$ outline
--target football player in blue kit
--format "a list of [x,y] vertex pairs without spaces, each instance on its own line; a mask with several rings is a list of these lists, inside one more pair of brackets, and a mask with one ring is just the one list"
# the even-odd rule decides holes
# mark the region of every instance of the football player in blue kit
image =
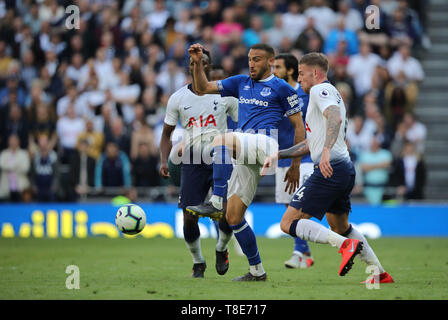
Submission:
[[[195,85],[199,92],[205,94],[214,94],[219,93],[222,97],[231,96],[237,98],[239,103],[238,114],[238,130],[217,136],[211,144],[214,148],[213,161],[214,193],[209,202],[198,206],[187,207],[187,211],[204,216],[208,216],[221,211],[224,193],[216,194],[214,190],[227,189],[227,206],[226,219],[249,262],[249,272],[232,280],[237,281],[265,281],[267,276],[262,264],[254,232],[247,222],[244,217],[246,210],[254,198],[257,186],[260,179],[260,170],[268,156],[278,153],[278,144],[277,139],[279,126],[285,114],[289,119],[297,133],[295,140],[304,139],[305,135],[304,127],[300,114],[297,93],[287,82],[274,76],[271,71],[274,60],[274,49],[267,44],[256,44],[251,47],[248,54],[249,66],[249,75],[239,75],[216,81],[208,81],[205,75],[203,66],[201,62],[202,48],[201,44],[193,44],[188,51],[194,63],[193,73]],[[237,161],[232,170],[231,156]]]

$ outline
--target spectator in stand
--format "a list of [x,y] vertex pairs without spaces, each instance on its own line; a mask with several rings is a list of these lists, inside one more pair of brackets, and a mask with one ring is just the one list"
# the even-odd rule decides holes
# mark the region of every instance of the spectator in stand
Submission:
[[395,159],[400,157],[402,155],[402,151],[406,142],[406,136],[407,128],[404,122],[402,121],[398,123],[398,124],[392,141],[390,150],[392,154]]
[[138,99],[140,95],[141,90],[139,84],[131,84],[128,72],[122,71],[120,74],[120,85],[116,87],[111,90],[111,95],[114,102],[121,104],[121,109],[123,116],[124,121],[128,124],[132,122],[135,117],[134,106]]
[[228,7],[223,10],[222,17],[222,21],[216,24],[213,29],[214,35],[214,40],[221,45],[221,49],[226,53],[231,44],[238,43],[244,30],[241,24],[235,22],[235,15],[233,7]]
[[350,119],[347,129],[346,137],[350,145],[351,152],[355,154],[356,158],[359,159],[361,154],[369,150],[373,137],[371,131],[370,133],[364,125],[364,120],[361,115],[357,115]]
[[336,18],[338,22],[340,18],[344,20],[344,24],[346,29],[356,32],[363,28],[364,22],[360,13],[355,9],[351,8],[351,1],[347,0],[338,0],[338,11],[336,14]]
[[60,151],[60,156],[59,158],[62,164],[68,164],[71,156],[75,151],[78,137],[85,129],[85,124],[83,119],[76,116],[74,106],[70,105],[67,109],[66,114],[57,121],[56,126],[56,131],[59,139]]
[[336,16],[334,11],[330,8],[328,6],[325,0],[311,0],[311,6],[304,11],[305,16],[309,18],[309,17],[313,18],[316,28],[322,36],[322,37],[326,38],[331,30],[334,26],[336,20]]
[[427,131],[426,126],[422,123],[417,120],[415,114],[411,113],[406,113],[403,118],[403,122],[406,129],[406,140],[407,140],[415,144],[415,148],[418,153],[424,154],[425,146],[425,142]]
[[330,59],[332,62],[332,67],[333,71],[329,78],[330,82],[336,87],[337,87],[343,97],[343,100],[347,109],[348,115],[352,116],[359,113],[358,106],[354,104],[355,87],[354,86],[353,79],[347,74],[347,70],[346,66],[338,57],[334,57],[334,59]]
[[164,93],[170,95],[176,91],[180,88],[185,85],[187,78],[184,72],[179,68],[174,60],[168,60],[166,64],[162,69],[164,69],[157,77],[156,81],[158,85],[162,88]]
[[115,117],[110,124],[105,126],[105,141],[107,145],[111,142],[115,143],[119,148],[119,150],[124,152],[126,155],[130,155],[130,134],[127,129],[124,125],[123,119],[120,117]]
[[88,144],[86,153],[87,152],[88,156],[94,159],[98,159],[102,152],[104,140],[104,133],[97,131],[95,131],[93,121],[91,120],[85,120],[85,126],[86,130],[78,135],[77,147],[78,151],[81,149],[81,141]]
[[[385,94],[385,112],[389,119],[400,119],[405,112],[413,112],[414,110],[418,94],[418,85],[424,78],[424,72],[421,63],[410,55],[411,47],[407,44],[402,44],[396,53],[391,57],[387,63],[387,69],[392,79],[386,87]],[[396,106],[392,100],[398,92],[405,97],[403,103],[404,108],[396,108]]]
[[157,155],[158,151],[155,146],[154,139],[155,139],[153,130],[151,129],[145,121],[141,121],[138,129],[134,130],[131,137],[131,149],[130,156],[131,160],[136,159],[139,153],[139,146],[143,143],[145,143],[149,149],[150,155]]
[[143,142],[139,142],[137,156],[133,159],[132,164],[132,168],[133,186],[139,187],[143,187],[156,186],[159,184],[158,163],[158,153],[150,149],[154,149],[147,143]]
[[39,137],[37,150],[32,161],[31,173],[34,192],[37,201],[42,202],[50,202],[55,200],[55,196],[58,186],[58,161],[56,152],[50,148],[50,142],[46,134]]
[[359,163],[363,172],[364,194],[369,202],[374,205],[379,205],[382,201],[385,188],[388,183],[389,171],[392,161],[392,154],[387,150],[380,148],[381,143],[377,137],[374,137],[371,141],[370,150],[361,153],[359,159]]
[[355,92],[358,99],[362,98],[365,94],[373,88],[375,88],[374,79],[374,74],[381,61],[379,56],[371,52],[371,46],[365,42],[360,43],[360,52],[350,57],[349,62],[347,66],[347,73],[353,77],[355,88]]
[[77,116],[82,116],[84,111],[83,109],[77,107],[81,104],[77,104],[78,92],[76,86],[77,85],[71,84],[66,90],[66,95],[65,95],[59,99],[58,100],[56,106],[56,112],[58,117],[61,117],[65,115],[69,106],[72,105],[75,107],[75,112]]
[[[364,23],[362,30],[360,30],[358,34],[360,42],[366,42],[376,50],[378,48],[385,45],[389,42],[390,31],[389,26],[389,18],[387,14],[382,10],[378,10],[377,14],[379,14],[378,20],[372,20],[372,17],[370,15],[376,13],[365,9],[367,8],[363,8],[362,12],[363,19],[366,23]],[[370,0],[370,4],[380,8],[381,0]],[[373,27],[369,23],[379,23],[379,28]]]
[[83,139],[79,141],[77,148],[77,152],[73,153],[70,162],[70,186],[71,192],[75,193],[77,197],[87,194],[90,188],[95,186],[95,175],[96,159],[89,155],[89,150],[90,146],[87,139]]
[[[288,7],[288,11],[282,15],[278,15],[282,22],[281,26],[282,26],[284,34],[292,41],[295,41],[303,30],[304,30],[307,25],[307,18],[301,11],[301,4],[297,1],[290,1]],[[277,47],[278,45],[274,46]]]
[[222,21],[222,8],[219,0],[213,0],[209,1],[208,6],[205,12],[202,17],[204,27],[209,26],[214,27],[218,22]]
[[414,43],[418,43],[420,39],[413,28],[410,21],[406,20],[405,13],[403,9],[397,8],[393,13],[389,27],[390,37],[390,44],[395,47],[403,43],[405,43],[412,46]]
[[323,52],[326,54],[331,54],[337,51],[338,45],[342,40],[346,42],[346,47],[345,47],[347,55],[353,55],[358,53],[358,41],[357,34],[353,31],[346,28],[344,19],[340,18],[337,23],[336,28],[330,30],[328,35],[325,40],[324,45]]
[[35,65],[34,64],[34,54],[31,50],[27,50],[24,54],[22,61],[22,65],[20,73],[20,79],[25,85],[26,90],[29,91],[31,90],[32,83],[34,79],[38,77],[38,71]]
[[162,0],[154,0],[154,9],[147,15],[146,20],[146,21],[149,26],[150,30],[155,31],[159,29],[164,27],[166,22],[170,15],[169,11],[165,9],[165,2]]
[[314,18],[310,17],[307,17],[307,24],[305,28],[300,34],[293,44],[293,48],[300,49],[303,53],[307,52],[311,52],[309,50],[309,45],[310,39],[318,39],[322,44],[323,42],[323,38],[322,36],[316,28],[315,26],[315,22]]
[[56,123],[54,114],[50,111],[50,106],[42,103],[40,103],[35,109],[35,114],[31,116],[29,121],[30,125],[29,130],[29,137],[28,150],[32,157],[37,148],[38,142],[40,135],[45,135],[49,137],[50,149],[54,149],[58,141],[58,136],[56,130]]
[[[26,91],[19,84],[19,79],[16,75],[10,74],[7,78],[6,82],[6,86],[0,90],[0,109],[6,108],[10,102],[14,102],[18,103],[20,107],[24,107],[26,102]],[[14,94],[14,100],[16,101],[12,101],[12,94]]]
[[248,48],[257,43],[261,43],[261,33],[263,29],[263,21],[260,16],[256,15],[255,15],[251,17],[250,22],[250,28],[244,30],[242,34],[242,40],[246,47]]
[[7,109],[0,111],[0,151],[6,148],[8,143],[7,138],[12,134],[18,135],[20,142],[20,149],[27,149],[29,136],[28,137],[29,125],[26,116],[24,116],[21,108],[16,104],[11,104]]
[[[274,26],[271,28],[267,29],[262,33],[261,38],[261,42],[267,43],[268,44],[276,48],[280,46],[281,44],[282,39],[287,36],[286,29],[287,28],[283,27],[284,24],[283,17],[281,14],[277,14],[274,19]],[[297,36],[290,40],[293,41],[297,38]],[[247,61],[246,64],[247,66]]]
[[79,81],[84,68],[86,68],[85,64],[84,66],[84,61],[81,53],[75,53],[72,57],[70,63],[67,68],[65,74],[65,76],[74,81],[77,82]]
[[97,162],[95,170],[95,187],[98,191],[108,187],[122,187],[129,188],[131,184],[130,165],[128,156],[122,151],[120,151],[118,145],[113,142],[107,142],[104,154],[102,154]]
[[1,171],[0,180],[0,200],[8,200],[14,202],[21,202],[21,192],[28,188],[30,186],[30,182],[28,178],[28,174],[30,167],[30,161],[29,156],[26,150],[20,149],[20,144],[19,137],[14,134],[8,137],[8,148],[4,150],[0,153],[0,167]]
[[398,187],[397,194],[407,200],[417,199],[415,200],[424,199],[424,188],[426,181],[426,167],[421,155],[416,151],[415,144],[411,142],[406,142],[403,149],[401,157],[394,161],[394,170],[392,175],[395,179],[395,182]]
[[7,45],[5,41],[1,40],[0,41],[0,80],[4,80],[7,76],[10,63],[13,61],[12,57],[7,52]]

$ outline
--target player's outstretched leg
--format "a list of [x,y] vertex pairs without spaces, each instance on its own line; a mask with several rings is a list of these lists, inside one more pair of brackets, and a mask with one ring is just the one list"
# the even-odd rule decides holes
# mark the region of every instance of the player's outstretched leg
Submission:
[[294,250],[290,259],[284,262],[287,268],[299,268],[303,269],[311,267],[314,263],[314,260],[310,253],[309,247],[307,242],[295,236],[294,241]]
[[368,243],[367,239],[363,236],[364,235],[351,225],[347,231],[344,235],[345,236],[352,239],[356,239],[362,241],[364,246],[359,255],[360,260],[364,262],[369,266],[373,265],[377,268],[378,272],[378,279],[375,279],[375,275],[373,275],[367,280],[360,283],[367,283],[365,282],[373,283],[377,281],[380,283],[394,283],[394,279],[390,275],[382,266],[379,260],[373,250]]
[[204,278],[204,273],[206,268],[206,264],[205,260],[202,255],[201,249],[200,238],[200,232],[198,224],[198,218],[184,212],[184,227],[183,225],[184,238],[186,245],[189,250],[192,257],[193,263],[193,267],[191,277],[196,278]]
[[215,266],[218,274],[223,275],[226,273],[229,267],[228,248],[228,244],[232,237],[233,233],[232,229],[231,229],[226,220],[224,215],[217,223],[216,221],[218,233],[218,240],[216,246],[216,262]]
[[186,208],[189,213],[203,217],[208,217],[218,221],[223,216],[223,203],[227,193],[228,180],[229,180],[232,173],[233,167],[230,154],[231,150],[234,150],[233,145],[235,139],[231,133],[215,137],[213,144],[213,194],[209,201],[209,202],[195,206],[190,206]]
[[287,233],[294,237],[299,237],[304,240],[318,243],[329,244],[338,248],[342,256],[342,260],[339,271],[339,276],[344,276],[352,267],[354,258],[359,254],[362,249],[362,242],[355,239],[349,239],[327,228],[316,222],[309,220],[311,216],[291,206],[289,206],[282,219],[280,226],[283,232]]
[[244,218],[244,213],[247,208],[239,198],[238,196],[234,195],[228,200],[227,211],[227,220],[243,252],[247,258],[249,263],[249,272],[242,276],[233,279],[233,281],[266,281],[267,276],[262,264],[257,244],[255,235],[252,229]]

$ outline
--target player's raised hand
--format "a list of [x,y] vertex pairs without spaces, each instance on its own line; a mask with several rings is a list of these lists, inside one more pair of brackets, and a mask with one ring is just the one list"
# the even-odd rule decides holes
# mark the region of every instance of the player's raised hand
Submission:
[[197,63],[201,61],[203,54],[203,50],[202,52],[203,46],[197,43],[195,44],[194,44],[189,47],[188,52],[193,61]]
[[287,183],[284,191],[289,193],[290,194],[294,192],[299,186],[300,174],[300,167],[298,166],[293,166],[289,167],[285,175],[284,182],[288,182]]
[[333,170],[330,164],[330,149],[326,148],[324,148],[322,152],[321,159],[319,163],[319,167],[323,176],[326,178],[330,178],[332,176],[333,172]]
[[266,159],[260,172],[261,177],[262,176],[270,174],[274,174],[274,171],[273,171],[277,165],[278,159],[278,153],[275,153],[275,154],[268,157]]
[[168,165],[167,163],[161,163],[160,166],[159,171],[159,175],[167,180],[170,176]]

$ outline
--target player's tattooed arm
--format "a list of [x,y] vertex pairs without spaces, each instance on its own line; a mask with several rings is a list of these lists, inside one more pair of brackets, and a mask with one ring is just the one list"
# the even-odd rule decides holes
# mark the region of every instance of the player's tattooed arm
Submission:
[[278,155],[279,159],[302,157],[310,153],[309,148],[306,140],[303,141],[287,149],[279,150]]
[[331,149],[335,143],[339,134],[340,127],[342,122],[342,119],[340,114],[340,110],[338,106],[332,105],[325,109],[323,114],[327,119],[326,137],[324,145],[324,149],[325,148]]

